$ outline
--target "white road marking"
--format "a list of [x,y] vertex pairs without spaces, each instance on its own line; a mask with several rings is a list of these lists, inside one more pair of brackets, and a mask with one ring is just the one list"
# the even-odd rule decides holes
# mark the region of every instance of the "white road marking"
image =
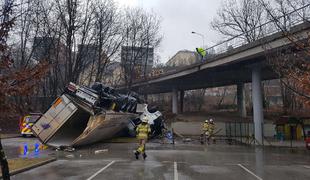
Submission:
[[310,169],[310,166],[304,165],[304,168]]
[[241,164],[239,164],[237,165],[246,171],[250,174],[257,178],[259,180],[264,180],[262,178],[258,176],[248,169]]
[[174,162],[174,180],[178,180],[178,175],[177,166],[177,162]]
[[99,174],[110,166],[114,163],[116,162],[114,161],[111,162],[107,165],[98,171],[90,177],[86,180],[91,180]]

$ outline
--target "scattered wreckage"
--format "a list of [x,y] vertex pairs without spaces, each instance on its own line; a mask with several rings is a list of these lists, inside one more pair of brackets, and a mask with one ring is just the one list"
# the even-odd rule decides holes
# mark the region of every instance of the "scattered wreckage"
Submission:
[[152,131],[151,137],[152,137],[162,134],[163,123],[162,114],[155,108],[151,108],[140,99],[136,93],[120,94],[115,89],[103,85],[99,83],[95,83],[91,88],[70,83],[65,89],[62,95],[55,100],[50,107],[33,126],[32,129],[33,133],[45,144],[55,147],[73,147],[85,145],[112,138],[121,134],[131,136],[135,136],[135,128],[141,123],[141,119],[144,115],[148,118]]

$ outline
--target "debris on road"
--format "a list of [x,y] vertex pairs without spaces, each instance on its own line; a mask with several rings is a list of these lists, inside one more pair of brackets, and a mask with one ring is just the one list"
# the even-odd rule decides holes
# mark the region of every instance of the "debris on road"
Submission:
[[174,128],[173,133],[179,137],[184,139],[185,138],[182,134],[178,133]]
[[108,152],[108,149],[104,149],[100,150],[96,150],[95,153],[95,154],[99,154],[103,153]]
[[190,142],[194,140],[190,138],[185,138],[184,140],[183,138],[183,142]]
[[74,155],[73,154],[69,154],[69,155],[64,156],[67,158],[74,158]]
[[75,151],[75,148],[70,147],[66,147],[64,150],[64,151],[71,152]]
[[71,147],[64,146],[60,146],[55,149],[57,151],[62,151],[71,152],[75,151],[75,148]]

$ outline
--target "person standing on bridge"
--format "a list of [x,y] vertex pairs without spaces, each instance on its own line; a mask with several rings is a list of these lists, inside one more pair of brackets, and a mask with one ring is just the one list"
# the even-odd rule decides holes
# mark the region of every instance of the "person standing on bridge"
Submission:
[[139,155],[142,154],[142,155],[145,160],[147,156],[145,152],[145,147],[148,137],[148,136],[151,131],[151,129],[148,123],[148,121],[147,117],[143,117],[142,122],[136,129],[137,137],[139,145],[138,149],[136,150],[135,155],[136,159],[139,159]]
[[207,54],[206,50],[203,48],[196,48],[196,52],[200,55],[201,59],[201,62],[205,62],[206,58],[205,60]]

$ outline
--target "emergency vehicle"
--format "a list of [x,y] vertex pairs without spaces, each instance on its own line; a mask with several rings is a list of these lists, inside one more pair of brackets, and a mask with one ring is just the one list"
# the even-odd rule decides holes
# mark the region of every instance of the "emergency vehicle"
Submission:
[[29,114],[20,118],[19,126],[20,132],[23,137],[28,137],[26,136],[30,135],[28,136],[33,135],[32,131],[31,129],[34,123],[38,121],[37,120],[43,115],[40,113],[29,113]]
[[306,147],[309,151],[310,149],[310,137],[306,138],[305,143],[306,143]]

